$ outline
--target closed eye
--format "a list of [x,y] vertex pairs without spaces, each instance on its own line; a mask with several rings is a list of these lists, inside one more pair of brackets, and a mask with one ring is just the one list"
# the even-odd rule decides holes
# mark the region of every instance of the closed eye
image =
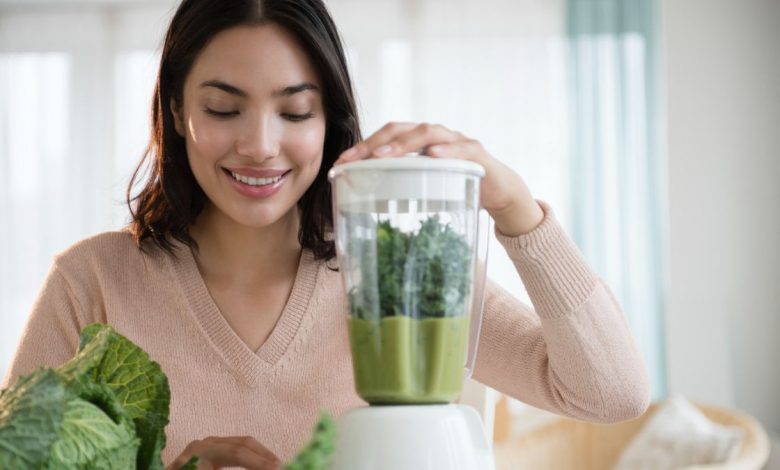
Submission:
[[231,117],[239,114],[239,112],[237,111],[228,111],[224,112],[222,111],[218,111],[208,108],[204,108],[204,112],[210,115],[223,118]]
[[283,113],[281,116],[290,121],[295,122],[303,121],[310,118],[314,116],[314,112],[308,112],[310,113],[301,114],[297,114]]

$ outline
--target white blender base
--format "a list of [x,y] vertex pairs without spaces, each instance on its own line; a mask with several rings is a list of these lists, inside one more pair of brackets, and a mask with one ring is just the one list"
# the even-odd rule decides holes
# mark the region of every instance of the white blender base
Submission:
[[469,406],[454,404],[416,405],[372,406],[354,409],[343,415],[337,422],[337,438],[332,470],[494,470],[495,466],[491,443],[487,439],[479,416],[475,410]]

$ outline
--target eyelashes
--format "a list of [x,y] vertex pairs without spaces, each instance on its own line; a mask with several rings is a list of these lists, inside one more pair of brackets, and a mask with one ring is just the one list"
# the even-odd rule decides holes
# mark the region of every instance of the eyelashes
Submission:
[[281,114],[284,118],[294,122],[297,122],[306,120],[314,116],[314,112],[308,112],[310,113],[300,114],[291,114],[287,113]]
[[225,112],[213,110],[209,108],[204,108],[204,112],[207,114],[217,117],[224,118],[231,117],[237,115],[238,115],[238,111],[231,111]]
[[[218,111],[208,108],[204,108],[204,112],[207,114],[218,118],[225,119],[233,117],[239,115],[239,111]],[[292,122],[298,122],[307,120],[314,116],[314,112],[310,112],[302,114],[286,113],[282,113],[281,116],[285,119]]]

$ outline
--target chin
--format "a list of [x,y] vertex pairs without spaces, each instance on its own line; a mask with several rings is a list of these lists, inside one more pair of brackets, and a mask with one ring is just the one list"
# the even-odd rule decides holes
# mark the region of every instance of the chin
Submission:
[[270,227],[278,223],[285,223],[290,220],[290,217],[297,212],[297,205],[295,205],[289,210],[285,211],[263,211],[262,213],[250,214],[246,212],[237,214],[237,217],[233,217],[234,220],[241,225],[249,228],[262,229]]

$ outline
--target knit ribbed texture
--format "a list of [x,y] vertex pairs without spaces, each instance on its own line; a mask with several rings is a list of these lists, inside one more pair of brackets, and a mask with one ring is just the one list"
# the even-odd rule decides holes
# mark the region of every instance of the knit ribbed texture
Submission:
[[[162,455],[168,463],[191,441],[209,436],[251,435],[286,461],[306,440],[321,408],[337,416],[351,408],[365,404],[355,393],[346,322],[346,300],[340,276],[306,251],[302,254],[292,292],[274,330],[257,352],[249,349],[222,316],[207,289],[189,247],[176,243],[175,256],[152,246],[140,251],[126,232],[109,232],[84,240],[57,257],[35,304],[4,385],[41,365],[57,366],[73,356],[77,348],[79,330],[93,321],[105,322],[146,350],[168,376],[171,389],[171,420],[166,430],[169,442]],[[538,314],[493,283],[488,284],[477,362],[474,377],[490,386],[533,405],[583,419],[611,421],[633,417],[646,408],[649,390],[645,372],[620,310],[607,289],[588,268],[545,205],[546,219],[533,233],[513,238],[498,236],[518,268]]]
[[593,292],[596,281],[595,275],[585,263],[579,251],[573,243],[565,234],[552,213],[552,209],[545,203],[540,201],[542,208],[548,215],[534,231],[517,237],[506,237],[496,229],[496,237],[505,248],[518,269],[518,271],[539,315],[544,318],[553,318],[573,311]]

